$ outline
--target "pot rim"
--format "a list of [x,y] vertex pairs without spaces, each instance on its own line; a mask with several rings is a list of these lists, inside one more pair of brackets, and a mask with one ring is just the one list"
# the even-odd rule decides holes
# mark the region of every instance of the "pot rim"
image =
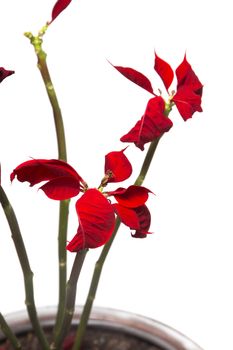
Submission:
[[[133,313],[134,312],[125,311],[112,308],[94,306],[91,313],[88,325],[93,326],[97,325],[106,328],[120,330],[146,340],[160,347],[165,350],[203,350],[199,345],[183,334],[175,329],[161,322],[148,317]],[[26,309],[8,314],[5,318],[15,333],[31,330],[31,326]],[[54,324],[57,308],[53,306],[47,307],[38,307],[38,315],[41,321],[42,327],[50,326]],[[81,312],[84,307],[76,305],[72,324],[78,324],[79,322]],[[0,340],[5,338],[4,334],[0,331]]]

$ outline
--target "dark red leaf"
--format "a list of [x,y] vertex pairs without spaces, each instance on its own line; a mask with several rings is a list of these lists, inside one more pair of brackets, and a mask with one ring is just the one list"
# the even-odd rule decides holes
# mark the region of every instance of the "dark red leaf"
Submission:
[[79,221],[79,225],[77,233],[71,241],[67,246],[67,249],[72,252],[76,252],[83,249],[88,248],[96,248],[103,245],[108,241],[112,234],[114,229],[115,223],[115,218],[114,211],[112,206],[103,194],[96,189],[88,189],[83,195],[76,203],[76,210],[78,215]]
[[155,59],[154,68],[155,70],[161,78],[164,84],[166,89],[168,90],[173,80],[174,76],[173,70],[169,64],[163,60],[155,53]]
[[120,205],[130,208],[135,208],[142,205],[147,201],[148,197],[148,193],[151,192],[151,191],[144,187],[140,186],[132,185],[127,188],[128,189],[120,188],[114,191],[108,192],[109,197],[110,196],[114,196],[114,197]]
[[122,222],[123,223],[127,226],[132,229],[138,230],[140,229],[140,225],[138,217],[135,211],[136,210],[130,209],[132,208],[127,208],[117,203],[112,205],[116,213],[119,217]]
[[164,114],[165,106],[165,102],[161,96],[157,96],[151,99],[150,99],[147,105],[145,113],[143,116],[129,132],[120,139],[123,142],[133,142],[138,147],[142,150],[144,150],[144,144],[152,141],[161,136],[165,132],[166,132],[171,128],[173,124],[171,120]]
[[31,187],[43,181],[49,181],[41,187],[49,198],[60,200],[70,198],[77,195],[80,190],[80,182],[83,182],[82,178],[79,175],[70,165],[63,161],[59,160],[32,159],[21,164],[14,170],[10,176],[11,182],[16,177],[21,182],[29,181]]
[[15,72],[11,70],[7,70],[3,67],[0,67],[0,83],[7,77],[15,73]]
[[109,182],[120,182],[125,180],[129,178],[132,173],[132,166],[128,159],[124,154],[125,149],[122,150],[108,153],[105,157],[105,174],[110,175],[108,181]]
[[150,81],[146,76],[139,72],[134,69],[128,67],[114,66],[112,66],[116,69],[124,76],[131,81],[142,88],[146,90],[154,95],[153,89]]
[[40,189],[44,191],[47,196],[51,199],[58,200],[64,200],[69,199],[79,194],[80,190],[80,184],[78,180],[76,178],[67,176],[63,176],[61,177],[55,178],[47,182],[47,183],[40,187]]
[[145,204],[142,206],[134,209],[138,217],[140,225],[140,229],[138,230],[136,230],[135,234],[133,234],[131,235],[135,238],[144,238],[148,235],[146,234],[151,234],[148,231],[150,227],[151,221],[151,216],[149,211]]
[[52,18],[50,22],[48,23],[50,24],[54,21],[57,16],[70,4],[72,0],[57,0],[57,1],[54,6],[52,12]]
[[136,208],[127,208],[119,204],[113,204],[114,209],[116,213],[119,217],[122,222],[123,223],[131,229],[136,231],[135,232],[135,233],[131,235],[136,238],[143,238],[147,236],[150,232],[148,232],[148,231],[150,227],[151,220],[151,216],[149,211],[145,204]]

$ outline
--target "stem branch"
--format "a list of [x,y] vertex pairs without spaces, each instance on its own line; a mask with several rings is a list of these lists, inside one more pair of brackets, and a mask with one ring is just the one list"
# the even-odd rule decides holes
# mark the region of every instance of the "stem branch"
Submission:
[[76,336],[72,350],[79,350],[83,339],[90,314],[95,297],[102,270],[104,263],[113,242],[120,225],[120,219],[117,217],[116,219],[115,228],[113,233],[110,239],[104,246],[101,253],[99,258],[96,263],[95,266],[88,294],[81,317]]
[[51,344],[51,349],[56,350],[54,349],[59,349],[65,337],[69,330],[72,320],[75,307],[75,303],[77,286],[78,279],[85,259],[88,249],[80,250],[76,255],[72,268],[69,280],[68,279],[66,290],[67,291],[65,305],[65,311],[64,318],[55,331],[58,332],[54,336],[54,341],[52,345]]
[[16,337],[7,323],[5,319],[1,313],[0,314],[0,328],[5,335],[6,337],[10,342],[12,346],[15,350],[21,350],[22,348],[22,347],[19,341]]
[[4,211],[7,220],[11,231],[12,237],[22,270],[24,278],[25,290],[26,297],[25,302],[32,325],[35,332],[37,336],[43,350],[49,350],[49,345],[39,322],[36,308],[34,300],[33,275],[29,262],[26,250],[20,230],[16,216],[12,207],[2,186],[0,186],[0,201]]
[[[42,37],[45,33],[47,29],[47,25],[39,32],[38,36],[34,36],[30,33],[25,33],[25,36],[28,37],[35,50],[37,58],[37,64],[43,80],[51,106],[53,111],[54,121],[56,131],[58,151],[58,159],[65,161],[67,161],[67,155],[66,146],[65,133],[62,115],[57,96],[50,75],[46,59],[47,55],[42,48],[42,44],[43,42]],[[58,247],[59,273],[59,283],[58,310],[54,329],[54,333],[57,334],[57,329],[59,329],[64,317],[65,308],[66,292],[67,268],[67,256],[66,252],[67,232],[68,226],[69,204],[69,200],[60,202],[59,217]]]

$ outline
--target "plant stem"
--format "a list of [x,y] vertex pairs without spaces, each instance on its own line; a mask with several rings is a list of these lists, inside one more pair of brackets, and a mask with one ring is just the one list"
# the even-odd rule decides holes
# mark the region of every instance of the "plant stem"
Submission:
[[43,41],[41,35],[34,36],[30,33],[25,33],[25,36],[28,37],[35,50],[37,57],[37,65],[42,77],[46,90],[53,112],[54,120],[56,131],[57,138],[58,154],[58,159],[62,160],[67,161],[65,134],[63,120],[61,111],[56,93],[52,82],[47,64],[47,55],[44,51],[42,47]]
[[161,137],[160,138],[156,138],[155,140],[151,142],[146,155],[140,172],[134,184],[135,185],[141,186],[145,178],[148,171],[154,155],[156,149],[158,145],[159,141]]
[[[72,350],[79,350],[83,340],[85,333],[90,314],[92,308],[101,274],[104,263],[109,252],[111,247],[120,225],[120,221],[119,217],[117,217],[114,231],[110,239],[103,248],[99,258],[96,262],[90,286],[88,295],[84,306],[76,336],[74,344]],[[151,142],[148,150],[146,155],[140,172],[134,184],[140,186],[141,186],[145,178],[148,171],[160,138],[158,138]]]
[[12,346],[15,350],[21,350],[22,348],[22,347],[19,341],[16,337],[7,323],[5,319],[1,313],[0,314],[0,328],[5,335],[6,337],[10,342]]
[[99,281],[104,263],[113,242],[120,225],[120,220],[117,216],[114,231],[110,239],[104,246],[100,255],[100,256],[95,265],[94,271],[88,294],[81,317],[76,336],[72,350],[79,350],[84,336],[86,328],[89,318],[92,307],[95,297]]
[[[39,32],[38,36],[34,36],[30,33],[25,33],[25,36],[29,38],[31,43],[34,47],[38,62],[37,62],[47,93],[53,112],[55,126],[57,139],[58,153],[58,159],[65,161],[67,161],[66,142],[63,120],[61,111],[57,97],[50,75],[46,59],[47,55],[42,48],[43,41],[42,38],[48,28],[46,26]],[[59,274],[59,283],[58,310],[54,329],[54,333],[57,334],[57,329],[59,329],[63,319],[65,310],[66,290],[67,270],[67,258],[66,247],[68,223],[69,207],[69,200],[60,202],[59,219],[58,246]]]
[[65,308],[65,315],[63,321],[60,325],[60,327],[56,330],[57,332],[54,336],[54,341],[52,345],[51,343],[51,349],[56,350],[54,349],[59,349],[64,339],[66,334],[68,333],[72,320],[75,307],[76,292],[77,286],[77,282],[88,250],[84,248],[84,250],[79,251],[76,255],[72,268],[71,272],[70,277],[67,283],[67,290]]
[[25,302],[32,325],[35,332],[37,336],[43,350],[49,350],[49,345],[45,336],[43,330],[40,325],[35,304],[34,299],[33,277],[33,273],[30,266],[27,254],[23,240],[18,223],[16,216],[12,207],[2,186],[0,186],[0,201],[4,211],[7,220],[11,231],[12,237],[22,270],[24,278],[25,290],[26,297]]
[[59,297],[58,308],[54,330],[54,334],[58,334],[58,330],[61,326],[65,311],[66,290],[67,268],[67,253],[66,251],[67,237],[68,221],[69,207],[69,201],[60,201],[59,220],[58,245],[59,272]]

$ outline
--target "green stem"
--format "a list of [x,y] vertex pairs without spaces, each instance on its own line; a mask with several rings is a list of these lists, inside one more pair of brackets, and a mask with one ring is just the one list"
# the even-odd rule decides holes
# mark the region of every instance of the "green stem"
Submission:
[[[104,246],[99,258],[96,262],[90,286],[89,291],[84,307],[81,317],[74,344],[72,350],[79,350],[81,346],[86,329],[90,314],[92,308],[101,274],[104,263],[109,252],[111,247],[120,225],[120,220],[117,216],[114,232],[110,240]],[[151,142],[148,150],[146,155],[140,172],[134,184],[140,186],[141,186],[145,178],[148,171],[154,155],[156,149],[159,142],[160,138],[158,138]]]
[[[38,36],[34,36],[30,33],[25,33],[25,36],[29,38],[31,43],[34,47],[38,62],[37,62],[47,93],[53,112],[55,126],[57,139],[58,153],[58,159],[65,161],[67,161],[66,143],[64,127],[62,115],[57,96],[50,75],[46,59],[47,55],[42,48],[43,41],[42,38],[48,28],[46,26],[39,32]],[[66,249],[67,235],[68,223],[69,205],[69,201],[60,201],[59,220],[58,245],[59,273],[59,283],[58,310],[54,329],[54,333],[57,334],[57,329],[59,329],[63,319],[65,310],[66,289],[67,271],[67,258]]]
[[43,330],[40,325],[38,317],[34,300],[33,275],[29,262],[27,254],[23,240],[18,223],[16,216],[12,207],[2,186],[0,186],[0,201],[2,206],[9,225],[11,231],[12,237],[22,270],[24,278],[25,290],[25,296],[26,294],[25,302],[32,325],[35,332],[37,336],[43,350],[49,350],[49,345],[45,336]]
[[0,314],[0,328],[5,335],[6,337],[10,342],[12,346],[15,350],[21,350],[22,348],[22,347],[19,341],[16,337],[7,323],[5,319],[1,313]]
[[47,55],[42,48],[43,41],[40,35],[34,36],[30,33],[25,33],[25,36],[28,37],[35,50],[37,57],[37,65],[40,71],[46,90],[53,112],[54,120],[56,131],[57,138],[58,154],[58,159],[62,160],[67,161],[65,134],[63,120],[61,111],[56,93],[54,87],[49,71],[47,64]]
[[59,270],[59,294],[58,299],[59,297],[58,309],[54,329],[54,334],[59,334],[58,329],[59,330],[63,321],[65,309],[66,291],[67,267],[67,253],[66,249],[67,239],[68,221],[69,209],[69,201],[60,201],[59,221],[58,244],[58,248]]
[[79,251],[76,255],[72,268],[71,272],[70,277],[67,283],[67,291],[65,307],[65,315],[63,321],[56,330],[57,332],[54,336],[54,341],[52,345],[51,343],[51,349],[56,350],[54,349],[59,349],[65,337],[69,330],[72,320],[75,307],[75,303],[77,286],[77,282],[88,250],[84,248],[84,250]]
[[149,147],[140,172],[134,184],[135,185],[141,186],[145,178],[148,171],[154,155],[156,149],[159,142],[160,138],[157,138],[153,141],[152,141]]
[[107,256],[115,237],[121,223],[119,218],[117,217],[116,219],[115,228],[113,233],[110,239],[104,246],[100,255],[100,256],[95,265],[94,271],[88,294],[81,317],[76,336],[72,350],[79,350],[84,336],[92,307],[95,297],[102,270],[105,261]]

